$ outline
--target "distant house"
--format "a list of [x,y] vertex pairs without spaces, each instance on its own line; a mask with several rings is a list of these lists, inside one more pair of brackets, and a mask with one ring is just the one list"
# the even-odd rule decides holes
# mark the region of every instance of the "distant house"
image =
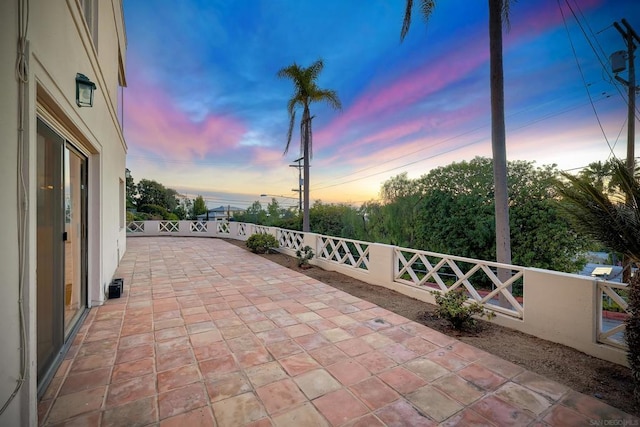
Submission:
[[240,208],[231,206],[220,206],[216,208],[209,209],[207,213],[196,216],[198,220],[212,220],[233,219],[234,215],[244,213],[245,209]]
[[579,272],[580,275],[589,276],[600,279],[609,281],[618,282],[622,282],[622,267],[620,266],[607,265],[592,263],[587,263],[583,269],[583,270]]
[[105,302],[105,288],[111,281],[126,247],[125,210],[125,168],[127,147],[122,130],[122,89],[125,85],[126,39],[122,0],[27,1],[21,0],[1,0],[0,5],[0,146],[0,192],[3,196],[2,221],[0,225],[0,268],[2,275],[0,290],[0,408],[0,426],[38,426],[37,396],[43,392],[63,360],[89,308]]

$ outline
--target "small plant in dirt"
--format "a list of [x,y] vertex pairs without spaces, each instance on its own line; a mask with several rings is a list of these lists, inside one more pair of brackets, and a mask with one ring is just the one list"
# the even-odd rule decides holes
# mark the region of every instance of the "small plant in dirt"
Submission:
[[463,330],[470,329],[477,326],[477,320],[472,316],[476,315],[480,317],[486,316],[489,320],[496,316],[494,312],[485,309],[481,304],[475,302],[467,303],[468,298],[463,289],[458,289],[444,293],[433,291],[429,292],[435,296],[435,300],[437,305],[435,312],[437,316],[450,322],[454,329],[459,330]]
[[260,234],[254,234],[249,237],[246,242],[246,245],[252,252],[260,254],[268,253],[279,246],[278,242],[274,236],[270,234],[258,233]]
[[303,248],[299,249],[296,251],[296,255],[298,259],[298,266],[302,268],[307,268],[311,265],[309,265],[309,260],[313,259],[314,253],[310,246],[304,246]]

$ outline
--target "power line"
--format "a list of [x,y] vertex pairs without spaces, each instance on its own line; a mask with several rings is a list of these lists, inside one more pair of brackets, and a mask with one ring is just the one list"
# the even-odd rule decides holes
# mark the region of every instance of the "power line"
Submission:
[[[606,62],[606,54],[603,52],[605,59],[603,60],[598,53],[577,16],[572,6],[570,5],[568,0],[565,1],[584,37],[594,53],[597,59],[600,63],[603,69],[607,74],[611,82],[613,82],[613,77],[610,72],[608,65]],[[618,85],[614,84],[614,86],[618,92],[621,97],[628,106],[629,100],[625,96]],[[568,35],[569,33],[563,11],[560,5],[560,0],[558,0],[558,3],[565,27],[567,30]],[[639,112],[637,106],[635,109],[636,119],[638,119],[637,113]],[[584,19],[587,26],[589,26],[588,21]],[[594,38],[599,45],[596,37],[594,35]],[[581,13],[583,12],[577,6]],[[571,41],[572,47],[573,49],[573,44]],[[574,50],[574,57],[575,55],[575,48]]]
[[[338,183],[317,187],[312,187],[313,190],[320,190],[358,181],[389,172],[446,154],[468,146],[486,141],[482,139],[470,143],[455,147],[449,150],[413,161],[391,168],[361,177]],[[387,161],[383,162],[377,164],[334,179],[334,181],[348,177],[392,162],[404,158],[446,142],[477,131],[489,125],[484,125],[466,132],[447,138],[439,142]],[[547,119],[559,116],[588,104],[588,103],[578,104],[564,110],[535,119],[515,128],[509,128],[509,131],[519,130],[526,127]],[[512,114],[509,117],[525,112],[531,109],[526,109]],[[607,99],[610,96],[604,96],[595,100],[597,102]]]
[[[586,91],[593,111],[595,116],[604,138],[610,150],[612,155],[616,156],[615,155],[603,127],[599,117],[592,98],[581,66],[577,55],[573,41],[571,37],[562,7],[559,0],[557,2],[559,7],[563,22],[571,47],[581,78]],[[587,37],[587,39],[593,50],[593,46]],[[567,0],[565,0],[570,8],[572,10]]]

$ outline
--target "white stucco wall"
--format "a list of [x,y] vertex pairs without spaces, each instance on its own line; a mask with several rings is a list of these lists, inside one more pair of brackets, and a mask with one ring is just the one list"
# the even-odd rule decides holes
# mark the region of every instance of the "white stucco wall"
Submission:
[[[15,77],[15,56],[17,40],[16,5],[13,1],[0,2],[0,29],[2,35],[0,39],[0,91],[3,95],[0,99],[0,196],[4,203],[0,204],[0,214],[3,219],[0,224],[0,269],[2,276],[0,287],[0,336],[3,343],[0,348],[0,407],[7,400],[15,388],[20,369],[18,299],[18,253],[17,246],[18,238],[17,191],[17,104],[18,88]],[[4,420],[17,420],[20,425],[26,425],[28,413],[21,403],[27,400],[29,386],[22,388],[21,392],[0,418],[0,425],[5,425]]]
[[[120,227],[121,208],[119,182],[124,181],[126,146],[117,117],[117,94],[126,45],[121,0],[98,0],[98,48],[96,52],[77,0],[30,1],[28,44],[29,80],[27,87],[25,150],[26,158],[24,172],[27,184],[29,206],[27,227],[24,305],[27,316],[29,374],[18,395],[0,417],[0,425],[37,425],[36,342],[36,206],[36,134],[37,116],[41,118],[88,156],[88,301],[91,306],[104,302],[103,287],[109,283],[126,248],[125,229]],[[0,230],[0,269],[2,276],[0,289],[0,407],[6,401],[15,387],[20,365],[18,314],[18,222],[17,173],[18,85],[15,75],[18,0],[0,0],[0,134],[0,195],[2,199]],[[75,103],[75,73],[83,73],[97,85],[93,108],[79,108]]]

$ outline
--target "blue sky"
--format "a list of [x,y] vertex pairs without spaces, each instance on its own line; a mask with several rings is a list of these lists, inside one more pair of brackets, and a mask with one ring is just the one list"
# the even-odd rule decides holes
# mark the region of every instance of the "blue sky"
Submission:
[[[125,138],[129,147],[127,165],[136,180],[150,178],[190,196],[204,194],[210,206],[230,205],[245,206],[255,200],[268,201],[261,193],[296,197],[297,170],[288,166],[298,155],[299,134],[295,131],[289,153],[283,157],[288,123],[286,104],[293,91],[290,81],[277,79],[276,71],[295,62],[305,67],[321,57],[326,65],[317,83],[321,87],[337,91],[344,108],[337,112],[323,104],[313,104],[314,154],[311,164],[311,200],[358,203],[377,198],[382,182],[404,171],[413,179],[439,166],[480,156],[491,157],[487,1],[470,0],[440,0],[427,24],[415,9],[411,30],[402,44],[399,37],[406,2],[399,0],[344,1],[244,0],[239,1],[207,0],[124,0],[127,39],[127,86],[124,97]],[[504,36],[504,54],[507,150],[508,160],[535,160],[538,165],[555,163],[562,169],[574,169],[609,157],[612,151],[623,159],[626,152],[626,88],[612,79],[607,60],[611,52],[626,49],[621,37],[611,24],[624,18],[640,32],[640,2],[636,0],[521,0],[511,5],[511,28]]]

